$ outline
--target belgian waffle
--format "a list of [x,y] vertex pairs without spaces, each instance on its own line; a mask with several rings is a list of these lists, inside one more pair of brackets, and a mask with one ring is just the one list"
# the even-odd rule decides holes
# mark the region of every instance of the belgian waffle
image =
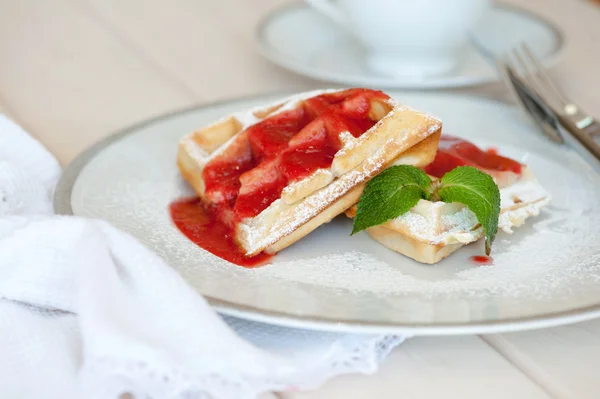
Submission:
[[[367,229],[367,233],[378,242],[395,251],[410,257],[422,263],[432,264],[436,263],[464,245],[474,242],[484,236],[484,231],[473,213],[462,204],[456,203],[433,202],[421,199],[418,204],[407,213],[385,223]],[[498,224],[499,229],[507,233],[512,233],[513,228],[521,226],[527,218],[538,215],[541,209],[550,202],[551,197],[541,186],[529,168],[525,167],[522,171],[518,180],[500,188],[501,200],[501,211]],[[354,217],[356,213],[356,205],[346,211],[347,217]]]
[[[236,241],[248,257],[262,252],[274,253],[288,246],[344,211],[357,202],[367,181],[393,163],[403,163],[421,167],[431,162],[435,155],[442,125],[438,119],[397,103],[382,93],[363,89],[352,89],[343,91],[320,91],[304,93],[269,105],[234,114],[184,137],[180,141],[177,163],[182,175],[206,204],[221,209],[222,218],[232,225]],[[301,178],[288,178],[290,172],[302,167],[303,162],[289,163],[286,157],[321,149],[312,145],[322,132],[334,143],[329,166],[317,168]],[[294,121],[308,116],[309,122],[296,132],[290,127],[292,133],[266,129],[270,124],[279,123],[278,127],[289,126],[277,120],[300,114]],[[358,125],[345,126],[346,120],[328,119],[332,108],[345,115],[361,117],[359,125],[368,126],[364,131],[356,131]]]

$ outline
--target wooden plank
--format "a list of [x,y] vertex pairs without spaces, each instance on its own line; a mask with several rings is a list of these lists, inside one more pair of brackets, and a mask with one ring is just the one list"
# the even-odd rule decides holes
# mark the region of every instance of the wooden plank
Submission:
[[513,364],[524,372],[534,381],[541,385],[556,398],[565,399],[595,399],[600,398],[600,380],[597,373],[600,368],[600,319],[573,325],[536,331],[487,336],[484,339],[500,352]]
[[1,114],[7,117],[22,127],[27,131],[31,130],[27,123],[22,120],[14,111],[14,110],[8,107],[6,102],[1,98],[0,99],[0,114]]
[[260,55],[254,42],[254,32],[259,21],[270,10],[285,2],[279,1],[244,2],[232,0],[220,1],[204,1],[176,0],[167,2],[160,0],[144,1],[143,6],[137,1],[103,0],[85,0],[89,13],[96,16],[116,31],[136,49],[203,98],[214,100],[274,91],[289,90],[295,91],[324,86],[320,83],[287,71],[272,64]]
[[521,399],[550,398],[544,391],[476,336],[462,337],[420,337],[408,340],[393,351],[377,373],[371,376],[349,375],[336,378],[314,392],[288,393],[279,394],[286,399],[323,399],[327,398],[364,399],[377,398],[381,399],[404,398],[419,399],[423,398],[466,399],[474,398],[499,399]]
[[6,101],[1,97],[0,98],[0,113],[14,120],[18,120],[17,119],[15,112],[8,106]]
[[134,122],[191,104],[195,101],[194,97],[173,82],[158,68],[134,54],[113,34],[97,24],[89,15],[65,1],[51,1],[22,0],[17,2],[5,2],[0,13],[0,52],[3,60],[0,64],[0,96],[27,129],[54,152],[63,164],[97,139]]

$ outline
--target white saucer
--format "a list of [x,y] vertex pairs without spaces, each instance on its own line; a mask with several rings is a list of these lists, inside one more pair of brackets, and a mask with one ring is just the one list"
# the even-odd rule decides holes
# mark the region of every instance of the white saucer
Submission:
[[473,34],[472,44],[459,68],[450,74],[419,79],[413,76],[404,78],[379,75],[368,70],[364,64],[364,49],[349,34],[326,17],[304,4],[295,4],[276,11],[258,25],[257,40],[262,54],[276,64],[306,76],[325,81],[335,82],[345,85],[394,88],[445,88],[467,86],[490,82],[498,79],[497,73],[484,54],[500,54],[525,41],[547,66],[554,61],[563,45],[563,38],[558,29],[536,16],[517,8],[497,5],[490,10],[481,25]]
[[468,261],[470,256],[483,253],[482,241],[460,249],[435,266],[420,264],[382,246],[363,233],[350,237],[351,221],[344,216],[338,217],[278,254],[269,265],[253,269],[242,268],[215,257],[192,243],[173,226],[168,213],[168,205],[173,199],[191,195],[191,189],[181,178],[176,166],[177,143],[183,135],[232,113],[275,101],[275,97],[256,97],[208,105],[144,123],[97,144],[67,167],[56,190],[54,207],[58,213],[103,219],[136,237],[162,257],[219,311],[233,316],[292,327],[367,333],[392,333],[414,335],[493,333],[544,327],[576,322],[600,316],[600,248],[597,241],[600,233],[600,177],[571,150],[549,142],[517,118],[517,110],[504,104],[455,94],[387,92],[400,101],[439,116],[449,134],[465,137],[483,147],[493,146],[514,159],[527,163],[553,198],[551,205],[512,234],[499,233],[493,247],[494,267],[477,267]]

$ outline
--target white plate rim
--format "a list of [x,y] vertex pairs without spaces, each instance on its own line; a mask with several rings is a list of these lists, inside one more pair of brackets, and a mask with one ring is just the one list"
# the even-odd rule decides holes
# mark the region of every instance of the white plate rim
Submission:
[[[418,335],[453,335],[499,333],[538,329],[575,323],[600,317],[600,303],[576,309],[519,318],[509,318],[501,320],[459,323],[413,324],[405,324],[333,319],[317,316],[297,315],[250,306],[210,297],[204,296],[208,303],[218,312],[230,316],[287,327],[315,330],[341,332],[391,334]],[[72,189],[83,168],[97,155],[109,146],[147,126],[186,114],[223,105],[231,105],[252,100],[270,99],[276,97],[285,97],[294,93],[286,92],[269,93],[233,98],[186,108],[159,116],[133,125],[108,136],[94,144],[75,158],[65,169],[55,189],[53,205],[56,215],[73,215],[71,204]],[[498,101],[466,94],[448,93],[435,93],[439,96],[472,99],[498,105],[508,105]]]
[[[355,85],[394,89],[446,89],[475,86],[500,81],[499,77],[493,74],[479,77],[467,76],[440,78],[425,80],[397,79],[379,76],[372,77],[366,76],[357,78],[353,75],[340,75],[313,68],[304,64],[294,63],[270,45],[266,37],[267,27],[277,18],[284,13],[310,7],[302,3],[292,3],[275,9],[259,21],[255,30],[255,43],[261,55],[275,64],[283,68],[298,74],[324,82],[330,82],[345,85]],[[494,4],[493,8],[504,9],[516,13],[522,14],[547,26],[553,33],[556,38],[556,46],[550,54],[541,60],[542,64],[547,67],[553,66],[561,57],[565,48],[565,36],[560,28],[545,18],[518,6],[506,4]],[[490,56],[476,41],[472,41],[472,45],[484,56]]]

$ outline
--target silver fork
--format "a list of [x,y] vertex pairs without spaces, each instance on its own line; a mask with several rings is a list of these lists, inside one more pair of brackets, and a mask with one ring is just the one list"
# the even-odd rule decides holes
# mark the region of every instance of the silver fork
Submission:
[[552,80],[542,66],[540,62],[525,44],[520,47],[513,49],[505,59],[497,60],[497,66],[521,105],[534,120],[545,135],[554,141],[563,143],[571,137],[586,151],[600,162],[600,145],[595,141],[593,136],[600,135],[600,123],[581,110],[581,108],[566,97]]
[[570,119],[577,127],[584,130],[591,135],[600,135],[600,123],[596,121],[589,115],[583,112],[580,107],[566,97],[550,77],[543,67],[538,59],[526,44],[522,44],[521,49],[524,59],[515,49],[514,54],[523,69],[527,71],[526,76],[530,78],[530,83],[537,92],[545,98],[558,104],[560,108],[559,112]]

